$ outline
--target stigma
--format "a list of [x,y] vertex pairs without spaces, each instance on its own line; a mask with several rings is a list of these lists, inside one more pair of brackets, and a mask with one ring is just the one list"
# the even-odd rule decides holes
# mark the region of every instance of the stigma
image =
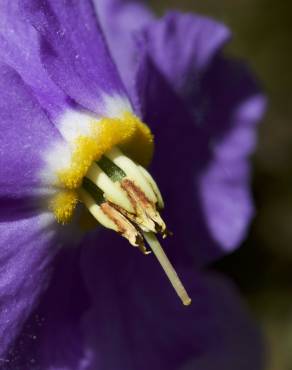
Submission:
[[91,214],[97,223],[118,233],[129,241],[132,246],[136,247],[145,255],[153,253],[157,258],[175,290],[185,306],[189,305],[191,301],[182,283],[158,241],[157,235],[164,238],[169,234],[160,213],[164,206],[163,198],[156,183],[150,174],[145,168],[150,162],[153,151],[153,136],[148,126],[143,123],[131,111],[124,111],[115,116],[98,119],[87,114],[76,113],[67,115],[60,126],[61,133],[64,138],[69,149],[68,160],[64,160],[65,156],[55,154],[59,153],[55,148],[48,158],[53,158],[53,170],[54,186],[56,190],[49,203],[49,209],[53,212],[58,223],[63,224],[69,223],[73,216],[75,208],[81,203],[86,211]]

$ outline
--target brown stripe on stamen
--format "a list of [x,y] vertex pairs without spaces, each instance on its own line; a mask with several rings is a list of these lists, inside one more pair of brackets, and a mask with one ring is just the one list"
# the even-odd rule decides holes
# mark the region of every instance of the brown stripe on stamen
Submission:
[[153,202],[149,200],[145,194],[132,180],[126,178],[121,181],[121,185],[122,189],[126,192],[131,203],[136,212],[135,220],[144,231],[160,232],[163,236],[166,232],[166,226],[164,222],[161,218],[159,213],[157,212],[156,207]]
[[145,246],[143,237],[137,228],[122,214],[114,207],[107,202],[100,204],[101,210],[112,220],[117,227],[119,233],[129,241],[133,246],[137,246],[144,254],[147,254],[147,250]]

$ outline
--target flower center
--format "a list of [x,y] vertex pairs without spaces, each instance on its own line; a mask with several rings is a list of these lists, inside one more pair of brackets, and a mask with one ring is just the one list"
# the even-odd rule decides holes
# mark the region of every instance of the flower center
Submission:
[[[120,118],[103,118],[99,120],[83,115],[77,117],[81,123],[82,128],[78,131],[74,126],[71,130],[72,123],[71,121],[77,118],[69,115],[69,127],[61,127],[62,133],[68,143],[69,143],[71,152],[69,162],[63,168],[53,169],[53,171],[56,175],[55,185],[58,190],[57,194],[53,197],[50,203],[50,208],[53,212],[58,222],[62,224],[68,223],[71,219],[78,200],[77,189],[81,186],[83,179],[93,162],[99,160],[103,154],[118,144],[129,155],[142,165],[146,165],[151,161],[153,150],[153,138],[150,129],[130,112],[124,112]],[[53,153],[53,157],[57,156]]]
[[144,242],[145,239],[165,271],[174,288],[184,304],[188,305],[191,301],[175,271],[155,236],[158,232],[164,238],[167,234],[166,226],[159,213],[164,207],[163,199],[156,183],[152,177],[142,165],[149,163],[153,150],[153,138],[149,128],[130,112],[122,114],[122,118],[107,118],[96,121],[90,121],[86,135],[77,135],[71,143],[73,148],[70,165],[57,171],[57,182],[60,189],[51,200],[50,207],[59,223],[65,223],[69,221],[79,200],[101,225],[117,232],[128,240],[130,244],[138,248],[145,254],[149,254]]
[[115,147],[105,154],[99,161],[92,164],[84,179],[81,187],[79,190],[79,197],[93,216],[104,226],[116,231],[128,239],[131,244],[140,248],[143,253],[147,253],[144,243],[142,233],[146,232],[161,233],[164,237],[167,233],[164,221],[160,217],[159,210],[163,208],[163,200],[156,184],[148,172],[142,167],[134,162],[123,154],[119,149]]

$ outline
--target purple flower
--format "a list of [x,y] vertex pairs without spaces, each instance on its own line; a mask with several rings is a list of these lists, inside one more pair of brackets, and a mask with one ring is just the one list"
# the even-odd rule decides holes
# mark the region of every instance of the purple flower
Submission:
[[[255,144],[255,125],[264,111],[264,99],[244,64],[223,57],[221,50],[230,35],[223,25],[202,17],[171,12],[159,21],[137,1],[96,0],[96,13],[90,0],[0,0],[0,214],[1,220],[0,295],[0,350],[3,369],[77,370],[198,369],[202,370],[261,369],[261,344],[259,335],[231,285],[218,276],[204,274],[194,269],[194,265],[200,267],[235,248],[244,235],[253,211],[249,191],[249,167],[247,159]],[[127,242],[116,235],[95,227],[85,232],[92,223],[90,213],[103,225],[120,233],[145,253],[143,238],[158,232],[167,233],[159,213],[164,204],[150,174],[130,160],[146,165],[153,155],[153,133],[155,137],[155,153],[150,169],[159,184],[166,204],[165,218],[175,234],[164,243],[192,298],[192,305],[186,309],[178,302],[156,261],[151,256],[145,257],[127,246]],[[117,145],[126,155],[120,154]]]

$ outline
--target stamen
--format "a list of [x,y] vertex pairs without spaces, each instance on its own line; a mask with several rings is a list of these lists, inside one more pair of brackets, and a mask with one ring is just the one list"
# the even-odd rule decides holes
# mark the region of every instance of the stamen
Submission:
[[185,289],[175,270],[169,260],[162,248],[159,242],[154,234],[150,232],[144,232],[143,234],[146,240],[165,272],[176,292],[182,301],[183,304],[187,306],[191,304],[191,299]]
[[126,179],[121,181],[121,187],[125,190],[132,202],[136,211],[136,221],[139,225],[143,231],[162,232],[160,233],[164,234],[166,230],[166,226],[160,215],[157,211],[155,205],[147,198],[145,194],[131,179]]
[[160,210],[164,208],[164,202],[160,191],[156,183],[150,173],[143,167],[139,165],[138,166],[139,170],[141,171],[143,175],[149,183],[153,190],[157,198],[157,203],[158,207]]
[[115,203],[129,212],[135,212],[130,202],[124,192],[119,185],[119,183],[114,183],[96,163],[93,163],[90,168],[86,175],[87,179],[88,178],[94,183],[103,191],[106,198],[111,202]]
[[95,201],[91,195],[86,191],[80,187],[79,191],[79,195],[80,199],[84,204],[89,211],[98,222],[105,227],[113,230],[117,232],[118,230],[117,226],[116,225],[112,220],[105,215],[101,208]]
[[145,193],[148,198],[154,203],[157,201],[155,194],[145,178],[141,173],[138,168],[136,164],[129,158],[124,155],[118,148],[114,147],[110,152],[106,153],[106,157],[108,157],[111,161],[125,172],[128,177],[134,180],[137,184]]
[[117,232],[123,236],[129,241],[131,245],[138,247],[142,252],[142,253],[147,254],[147,251],[144,244],[142,235],[141,234],[132,223],[117,210],[107,202],[104,202],[99,205],[96,203],[92,195],[87,191],[81,188],[79,191],[79,196],[81,200],[93,216],[99,223],[105,227],[113,230]]
[[126,173],[112,162],[111,160],[104,156],[103,155],[97,163],[102,170],[108,175],[113,182],[121,181],[125,176],[126,178]]
[[175,270],[154,234],[159,233],[164,237],[168,234],[165,223],[162,219],[158,210],[164,207],[163,199],[157,185],[152,177],[145,169],[134,162],[126,156],[116,147],[107,152],[99,162],[92,164],[83,181],[82,186],[79,192],[80,198],[89,211],[102,225],[119,233],[126,238],[132,245],[137,247],[145,254],[149,253],[145,246],[143,236],[158,260],[179,297],[184,305],[189,305],[191,300]]

